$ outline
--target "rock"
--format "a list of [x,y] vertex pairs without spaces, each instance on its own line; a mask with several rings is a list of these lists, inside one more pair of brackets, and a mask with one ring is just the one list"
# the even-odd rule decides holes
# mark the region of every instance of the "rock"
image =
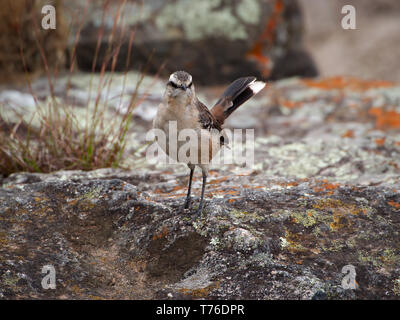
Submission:
[[[358,186],[343,184],[333,189],[324,186],[316,179],[294,182],[282,178],[276,181],[265,175],[232,176],[212,174],[208,191],[208,199],[204,215],[193,219],[189,211],[182,211],[186,179],[175,179],[173,185],[175,192],[161,191],[161,184],[174,178],[171,174],[159,172],[128,172],[119,170],[103,169],[90,172],[73,171],[50,174],[15,174],[6,179],[0,189],[0,282],[0,296],[4,299],[27,298],[108,299],[114,298],[158,299],[184,298],[225,299],[398,299],[398,282],[400,277],[399,234],[400,195],[398,190],[377,186]],[[357,290],[345,289],[341,285],[344,275],[341,271],[344,265],[354,265],[356,272]],[[43,265],[53,265],[56,271],[56,289],[42,289]],[[199,185],[194,183],[194,193],[198,195]],[[231,202],[232,190],[236,190],[237,196]],[[212,183],[223,177],[225,183]],[[199,197],[195,196],[194,206],[198,205]],[[223,199],[211,196],[217,194],[224,195]]]
[[[182,211],[188,179],[188,169],[184,166],[149,163],[141,152],[126,157],[126,164],[132,171],[104,169],[87,172],[79,171],[59,171],[51,174],[31,173],[16,173],[0,180],[0,293],[3,299],[38,298],[109,299],[113,298],[164,299],[399,299],[400,289],[399,224],[400,210],[400,131],[399,86],[393,83],[342,77],[308,80],[295,78],[269,83],[267,89],[238,109],[226,123],[227,128],[255,128],[255,162],[249,167],[227,164],[212,167],[206,191],[206,205],[203,217],[193,218],[189,211]],[[143,142],[152,122],[143,116],[139,126],[137,117],[130,131],[135,134],[129,145],[137,145]],[[43,290],[41,267],[51,264],[56,269],[57,289]],[[356,274],[355,290],[342,287],[344,266],[354,266]],[[219,88],[200,88],[201,99],[206,102],[215,101]],[[198,205],[201,185],[200,173],[196,171],[193,184],[194,210]],[[87,82],[84,75],[78,75],[71,80],[73,85],[83,91]],[[162,81],[156,83],[155,95],[163,86]],[[118,95],[118,83],[109,90]]]
[[[296,0],[271,0],[263,1],[257,0],[223,1],[219,0],[190,2],[183,0],[164,2],[157,0],[150,0],[142,3],[129,2],[121,9],[118,2],[109,3],[102,27],[101,23],[103,15],[104,2],[91,2],[75,53],[80,70],[91,70],[98,43],[99,29],[104,32],[99,51],[95,69],[100,70],[109,49],[109,36],[113,34],[114,23],[119,9],[125,20],[127,28],[135,32],[130,62],[133,68],[139,69],[146,65],[149,72],[156,73],[165,62],[167,63],[161,73],[165,76],[177,70],[183,69],[192,74],[198,83],[206,84],[225,83],[242,76],[251,74],[260,77],[267,78],[272,74],[275,79],[292,75],[315,76],[317,71],[311,57],[302,48],[301,38],[302,34],[302,16]],[[116,70],[125,70],[129,47],[129,31],[121,41],[121,48],[116,66]],[[79,8],[83,11],[84,3],[70,0],[67,5],[71,10]],[[114,37],[113,46],[117,46],[123,29],[120,24]]]
[[20,92],[16,90],[5,90],[1,92],[0,93],[0,103],[10,105],[11,107],[18,108],[24,107],[29,108],[33,108],[35,107],[35,103],[34,98],[31,94],[23,93]]

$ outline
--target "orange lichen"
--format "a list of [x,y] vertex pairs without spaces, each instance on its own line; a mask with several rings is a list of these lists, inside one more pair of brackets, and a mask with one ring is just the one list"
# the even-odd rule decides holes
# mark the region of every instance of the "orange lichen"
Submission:
[[399,169],[399,167],[397,163],[392,161],[390,161],[389,164],[390,165],[396,168],[397,169]]
[[210,170],[209,173],[210,176],[214,176],[219,174],[217,170]]
[[162,230],[158,233],[154,234],[152,238],[154,240],[160,239],[168,235],[169,231],[169,229],[165,226],[163,226]]
[[294,253],[310,253],[310,249],[304,246],[303,244],[307,243],[312,242],[313,236],[304,234],[296,233],[292,233],[290,230],[286,229],[285,232],[285,238],[288,244],[288,246],[286,247],[289,252]]
[[211,291],[217,288],[219,288],[220,284],[220,281],[216,281],[216,282],[206,287],[202,288],[190,289],[184,288],[178,289],[178,291],[184,294],[193,296],[199,298],[204,298],[208,296]]
[[341,90],[345,89],[349,89],[355,91],[365,91],[373,88],[390,87],[394,85],[392,82],[386,81],[367,81],[351,77],[343,77],[338,76],[322,79],[304,79],[303,82],[307,86],[325,90],[337,89]]
[[71,287],[71,291],[76,294],[81,294],[83,292],[83,288],[82,290],[78,285],[74,285]]
[[328,198],[320,201],[312,206],[314,209],[325,210],[332,210],[333,212],[340,213],[351,213],[352,215],[356,215],[361,214],[366,215],[368,211],[364,208],[359,208],[354,204],[349,203],[345,203],[341,201],[336,199],[332,199]]
[[382,108],[372,107],[368,112],[368,113],[376,118],[376,127],[379,129],[396,129],[400,128],[400,113],[399,113],[394,110],[383,110]]
[[92,300],[108,300],[105,298],[100,296],[92,295],[88,295],[88,298]]
[[376,142],[377,146],[383,146],[385,143],[386,138],[385,140],[385,138],[381,138],[379,139],[375,139],[375,144]]
[[281,18],[282,13],[284,8],[283,4],[283,0],[276,0],[275,3],[274,9],[271,16],[266,25],[264,30],[261,34],[259,38],[247,54],[247,58],[253,59],[260,65],[263,76],[267,77],[270,75],[272,64],[269,57],[265,55],[263,51],[264,47],[271,47],[275,38],[275,34],[276,28]]
[[301,106],[302,102],[297,102],[286,100],[284,101],[282,101],[281,104],[287,108],[292,109],[296,108],[300,106]]
[[229,191],[223,190],[219,190],[214,192],[225,194],[228,195],[239,195],[240,193],[239,191],[233,190],[227,190]]
[[347,130],[342,136],[342,138],[354,138],[354,131],[352,130]]
[[367,208],[359,207],[355,204],[342,202],[341,200],[327,198],[329,199],[324,199],[313,205],[313,208],[330,212],[332,212],[332,217],[333,221],[329,224],[331,231],[336,231],[343,228],[347,228],[351,227],[352,223],[351,222],[351,217],[349,220],[349,214],[356,216],[361,214],[364,215],[368,214]]
[[334,212],[333,215],[333,222],[330,223],[330,227],[332,231],[336,231],[345,227],[350,226],[350,222],[343,216],[343,213],[339,212]]
[[212,180],[207,183],[209,184],[218,184],[227,180],[229,178],[227,177],[223,177],[223,178]]
[[400,209],[400,203],[398,203],[394,201],[389,201],[388,204],[397,209]]
[[328,180],[324,179],[319,183],[319,186],[315,187],[314,186],[314,191],[317,192],[322,192],[327,191],[327,194],[330,195],[334,193],[334,190],[338,188],[339,186],[339,184],[337,184],[329,183]]

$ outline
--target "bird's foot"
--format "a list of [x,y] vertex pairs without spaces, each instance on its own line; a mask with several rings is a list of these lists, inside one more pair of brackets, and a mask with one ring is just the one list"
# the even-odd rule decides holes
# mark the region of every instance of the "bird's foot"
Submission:
[[190,198],[186,198],[184,206],[184,209],[189,209],[191,206],[191,199]]
[[196,209],[193,213],[192,215],[194,219],[198,217],[201,217],[202,213],[202,210],[200,209]]
[[194,211],[193,216],[194,218],[199,217],[201,217],[203,213],[204,205],[205,204],[201,205]]

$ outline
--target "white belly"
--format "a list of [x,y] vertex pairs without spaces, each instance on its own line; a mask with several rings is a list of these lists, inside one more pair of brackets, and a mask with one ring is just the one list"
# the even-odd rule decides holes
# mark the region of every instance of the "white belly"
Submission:
[[169,157],[178,162],[189,164],[198,165],[202,167],[208,165],[220,149],[220,133],[216,130],[211,131],[199,128],[198,116],[198,112],[192,108],[186,107],[179,112],[172,112],[162,105],[160,105],[157,115],[154,121],[154,128],[162,130],[165,136],[165,142],[161,141],[157,141],[161,148]]

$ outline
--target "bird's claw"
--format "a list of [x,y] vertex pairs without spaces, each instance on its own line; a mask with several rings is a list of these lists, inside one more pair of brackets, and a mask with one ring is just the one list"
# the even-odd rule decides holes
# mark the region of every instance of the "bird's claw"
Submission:
[[203,213],[204,205],[201,205],[194,211],[193,216],[196,217],[201,217]]
[[190,199],[186,199],[184,205],[184,209],[186,209],[190,208],[191,204],[191,200]]

